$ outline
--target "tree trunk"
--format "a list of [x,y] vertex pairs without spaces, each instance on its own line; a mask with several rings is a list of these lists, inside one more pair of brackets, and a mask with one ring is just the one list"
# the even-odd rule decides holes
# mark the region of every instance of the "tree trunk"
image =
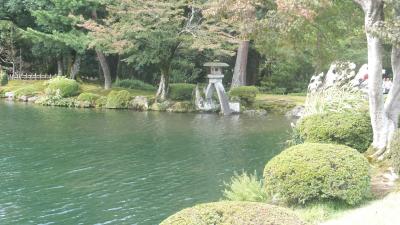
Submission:
[[249,42],[248,40],[244,40],[240,42],[240,45],[237,52],[237,56],[232,81],[231,88],[233,88],[246,85],[247,64],[248,60],[249,46]]
[[368,74],[369,92],[368,90],[369,98],[369,106],[371,119],[371,123],[373,130],[373,141],[372,146],[378,150],[372,157],[379,157],[384,151],[386,147],[388,139],[387,133],[388,119],[385,112],[384,105],[384,99],[382,89],[382,85],[383,81],[382,76],[382,52],[383,52],[381,39],[372,34],[372,31],[377,23],[383,20],[383,0],[355,0],[363,9],[365,16],[365,30],[367,38],[368,48]]
[[72,64],[70,75],[70,79],[76,79],[77,74],[79,73],[81,62],[81,56],[77,54],[76,54],[73,65]]
[[[385,130],[386,136],[386,148],[378,150],[374,155],[374,157],[379,157],[384,158],[384,156],[390,153],[390,143],[396,130],[398,129],[398,125],[400,110],[400,48],[398,45],[394,44],[392,48],[391,58],[391,62],[393,74],[393,84],[391,89],[388,95],[385,105],[385,111],[387,119]],[[400,3],[395,6],[395,11],[396,19],[400,21]]]
[[104,88],[107,90],[111,88],[112,82],[110,70],[109,65],[107,61],[106,56],[100,50],[96,49],[96,51],[97,57],[99,61],[103,72],[104,80]]
[[156,95],[156,99],[162,101],[166,100],[168,92],[169,86],[169,70],[167,69],[162,69],[161,72],[161,77],[158,90],[157,91]]
[[57,74],[58,76],[62,76],[63,74],[63,61],[61,57],[57,59],[57,72],[58,70]]

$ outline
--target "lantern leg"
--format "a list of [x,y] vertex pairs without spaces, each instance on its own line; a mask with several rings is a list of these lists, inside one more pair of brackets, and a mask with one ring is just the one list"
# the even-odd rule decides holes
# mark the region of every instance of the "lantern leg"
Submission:
[[228,115],[232,114],[232,110],[230,109],[229,100],[226,94],[223,86],[221,82],[217,82],[216,84],[215,82],[215,87],[217,92],[221,107],[221,111],[224,115]]

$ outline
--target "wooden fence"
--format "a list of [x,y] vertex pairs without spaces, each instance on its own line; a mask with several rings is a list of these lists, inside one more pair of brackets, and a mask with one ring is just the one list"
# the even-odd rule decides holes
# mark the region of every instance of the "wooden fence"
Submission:
[[44,74],[38,74],[34,73],[36,74],[15,74],[8,76],[9,80],[48,80],[52,78],[57,76],[58,75]]

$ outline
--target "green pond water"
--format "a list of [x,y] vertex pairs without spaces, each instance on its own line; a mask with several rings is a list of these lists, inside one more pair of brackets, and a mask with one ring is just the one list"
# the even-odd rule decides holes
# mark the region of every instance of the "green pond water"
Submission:
[[0,224],[139,224],[150,225],[157,224],[174,212],[198,203],[216,201],[222,198],[223,185],[237,171],[257,171],[261,175],[264,164],[281,150],[289,129],[289,122],[283,117],[272,116],[255,118],[243,116],[222,117],[214,114],[190,114],[144,113],[127,111],[88,110],[41,107],[29,105],[0,102]]

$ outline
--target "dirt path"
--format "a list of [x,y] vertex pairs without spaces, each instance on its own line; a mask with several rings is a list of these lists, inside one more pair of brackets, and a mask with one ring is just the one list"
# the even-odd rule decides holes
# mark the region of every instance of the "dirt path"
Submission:
[[319,225],[400,225],[400,193],[394,193],[396,194],[391,194],[381,200],[373,202],[367,206],[344,213],[340,218],[325,222]]

